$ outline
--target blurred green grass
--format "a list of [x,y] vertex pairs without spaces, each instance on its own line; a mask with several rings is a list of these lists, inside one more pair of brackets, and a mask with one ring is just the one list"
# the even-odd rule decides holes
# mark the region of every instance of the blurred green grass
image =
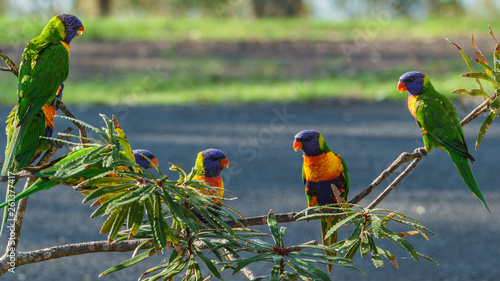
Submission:
[[[318,21],[301,18],[250,19],[214,18],[189,19],[185,18],[131,17],[114,17],[98,19],[81,19],[85,26],[85,35],[80,39],[85,41],[116,40],[122,41],[133,40],[160,41],[167,40],[225,40],[230,41],[251,40],[358,40],[362,36],[367,36],[363,39],[427,39],[446,36],[468,36],[472,33],[483,33],[489,25],[493,27],[500,25],[500,19],[468,18],[432,18],[421,21],[415,21],[401,18],[389,19],[383,17],[342,22],[332,22]],[[0,16],[0,25],[3,29],[0,33],[0,42],[5,42],[17,44],[24,44],[26,39],[37,35],[45,24],[47,19],[36,17],[28,19],[11,19]]]
[[[335,65],[335,71],[321,71],[305,77],[296,77],[279,74],[285,67],[283,61],[266,58],[239,59],[238,63],[246,70],[234,74],[226,70],[228,62],[220,57],[179,57],[166,51],[161,57],[168,60],[170,70],[155,79],[150,73],[151,69],[114,71],[112,75],[97,72],[93,75],[72,75],[66,84],[67,88],[64,101],[69,104],[131,104],[135,105],[158,104],[201,104],[266,102],[285,101],[290,102],[340,98],[374,100],[406,98],[406,94],[400,94],[396,89],[397,77],[408,70],[407,66],[387,67],[374,71],[359,69],[350,72],[340,71],[348,65],[344,58],[324,64],[326,69],[329,63]],[[163,18],[110,18],[97,20],[83,19],[86,33],[77,41],[148,41],[219,40],[235,42],[243,40],[359,40],[359,33],[352,31],[371,31],[373,21],[364,20],[341,23],[320,22],[302,19],[267,19],[263,20],[209,19],[196,20]],[[377,37],[364,39],[394,39],[399,38],[421,40],[446,36],[451,38],[468,36],[472,33],[487,35],[487,24],[494,26],[499,20],[469,20],[431,19],[419,23],[395,18],[388,22],[378,22],[384,32],[377,32]],[[474,80],[458,77],[467,70],[460,56],[456,51],[456,59],[437,62],[427,61],[424,67],[437,89],[446,94],[459,87],[475,88]],[[0,25],[5,32],[0,32],[0,42],[25,45],[27,39],[38,34],[44,23],[40,20],[23,21],[0,18]],[[13,104],[17,101],[15,77],[8,73],[1,73],[0,78],[0,104]],[[490,50],[483,50],[487,56]]]

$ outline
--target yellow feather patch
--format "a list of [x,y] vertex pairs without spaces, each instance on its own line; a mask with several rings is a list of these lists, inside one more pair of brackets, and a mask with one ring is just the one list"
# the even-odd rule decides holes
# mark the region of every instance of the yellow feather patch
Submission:
[[70,53],[69,44],[63,41],[60,41],[63,46],[65,47],[68,52],[68,58],[70,58]]
[[343,172],[342,160],[331,151],[318,156],[304,156],[304,172],[306,181],[315,182],[325,181],[333,179],[337,177]]

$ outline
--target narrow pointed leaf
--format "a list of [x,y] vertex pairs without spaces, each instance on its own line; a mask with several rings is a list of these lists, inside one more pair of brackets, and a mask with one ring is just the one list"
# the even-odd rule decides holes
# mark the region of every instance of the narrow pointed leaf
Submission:
[[482,124],[479,131],[475,146],[475,149],[477,149],[481,143],[486,133],[486,132],[492,123],[495,119],[497,115],[495,112],[491,111],[488,115],[487,117]]
[[111,268],[103,272],[98,276],[101,277],[120,270],[131,266],[146,259],[152,254],[154,253],[154,249],[148,249],[142,253]]

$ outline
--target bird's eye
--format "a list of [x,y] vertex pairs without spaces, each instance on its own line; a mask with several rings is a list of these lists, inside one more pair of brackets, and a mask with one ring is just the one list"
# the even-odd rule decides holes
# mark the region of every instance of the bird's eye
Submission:
[[412,78],[408,78],[410,79],[407,81],[412,82],[416,79],[414,77],[410,77]]
[[145,159],[142,155],[140,158],[141,160],[145,160]]
[[311,141],[311,137],[308,137],[304,140],[308,142]]
[[211,162],[212,161],[216,161],[216,157],[212,157],[214,156],[210,157]]

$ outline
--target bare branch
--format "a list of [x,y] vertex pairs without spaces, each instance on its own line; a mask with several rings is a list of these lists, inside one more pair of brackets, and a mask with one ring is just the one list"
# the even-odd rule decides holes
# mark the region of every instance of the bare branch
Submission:
[[411,160],[421,157],[426,153],[424,147],[420,148],[417,148],[414,153],[404,152],[386,169],[369,185],[366,189],[349,201],[349,203],[356,204],[368,195],[379,185],[403,164]]
[[6,68],[2,67],[1,70],[4,71],[9,71],[13,73],[17,78],[19,69],[18,68],[12,60],[0,49],[0,56],[8,66],[8,68]]
[[[99,241],[79,243],[57,246],[52,247],[29,252],[21,252],[17,253],[16,264],[15,262],[16,267],[28,264],[50,260],[69,256],[80,255],[89,253],[110,252],[125,252],[134,251],[137,246],[148,239],[139,239],[137,240],[130,240],[109,244],[107,240],[103,241]],[[8,257],[4,255],[0,260],[0,275],[6,273],[10,267]],[[151,248],[153,245],[146,245],[143,249]]]
[[372,209],[378,205],[395,187],[399,184],[418,163],[421,159],[421,157],[414,159],[408,166],[388,187],[366,208],[371,209]]

